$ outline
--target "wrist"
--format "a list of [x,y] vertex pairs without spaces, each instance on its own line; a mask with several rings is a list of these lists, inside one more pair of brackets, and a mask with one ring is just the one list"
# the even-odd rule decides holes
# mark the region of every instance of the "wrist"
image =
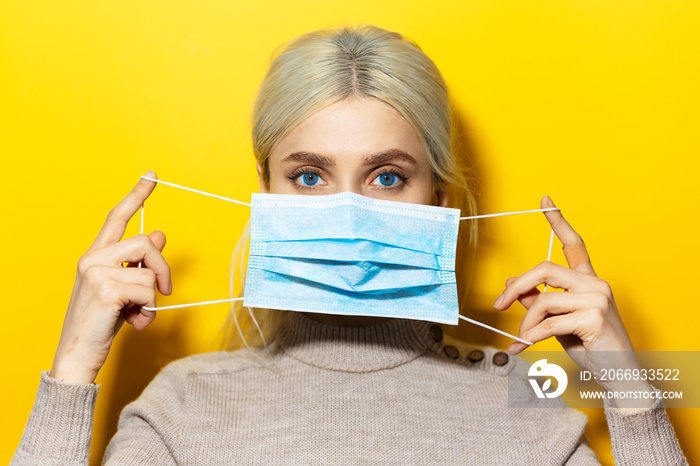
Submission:
[[49,376],[54,379],[70,383],[93,384],[98,372],[98,370],[89,369],[87,365],[78,362],[57,357],[54,360]]
[[645,396],[645,394],[653,393],[654,389],[645,381],[620,381],[620,382],[603,386],[606,391],[620,394],[624,393],[626,395],[609,398],[611,406],[626,412],[631,412],[646,409],[650,407],[654,404],[656,399],[651,396]]

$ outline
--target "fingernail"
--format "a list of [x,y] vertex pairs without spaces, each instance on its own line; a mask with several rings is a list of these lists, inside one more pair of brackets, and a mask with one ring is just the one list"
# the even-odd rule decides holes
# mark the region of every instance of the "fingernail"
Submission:
[[545,198],[545,202],[548,207],[555,207],[555,206],[551,198],[547,195]]
[[153,178],[155,174],[154,173],[152,170],[149,170],[144,176],[151,178]]
[[504,296],[502,293],[496,300],[494,304],[493,303],[493,307],[497,308],[500,307],[500,306],[504,300]]
[[169,286],[168,295],[171,295],[172,293],[172,282],[170,282]]
[[517,345],[515,344],[517,343],[512,343],[514,344],[511,344],[507,350],[507,351],[509,354],[513,354],[517,353],[516,349],[515,349]]

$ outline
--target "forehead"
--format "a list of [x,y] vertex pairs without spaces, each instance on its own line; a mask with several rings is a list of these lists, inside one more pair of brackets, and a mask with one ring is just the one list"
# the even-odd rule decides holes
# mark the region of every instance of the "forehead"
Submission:
[[392,106],[373,98],[352,98],[337,102],[309,117],[296,127],[274,147],[270,155],[270,162],[275,163],[287,154],[299,151],[304,151],[336,158],[347,158],[360,157],[392,149],[399,149],[410,154],[418,161],[427,160],[423,147],[409,123]]

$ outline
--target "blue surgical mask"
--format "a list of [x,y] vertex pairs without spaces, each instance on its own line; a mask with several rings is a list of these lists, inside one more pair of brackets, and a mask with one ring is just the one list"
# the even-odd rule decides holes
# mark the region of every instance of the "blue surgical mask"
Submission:
[[[464,217],[455,209],[374,199],[349,192],[325,196],[253,194],[251,204],[164,181],[142,176],[149,180],[192,192],[251,207],[251,241],[244,297],[158,307],[141,307],[148,311],[187,307],[243,300],[244,306],[346,315],[408,318],[455,325],[462,319],[527,344],[531,343],[492,327],[459,314],[455,273],[455,260],[457,236],[460,220],[559,210],[552,208]],[[551,256],[554,231],[550,236],[548,260]],[[141,233],[144,219],[142,207],[141,216]]]
[[374,199],[348,192],[324,196],[253,194],[251,208],[251,242],[246,280],[244,306],[346,315],[410,318],[457,325],[459,312],[455,274],[455,258],[460,210]]

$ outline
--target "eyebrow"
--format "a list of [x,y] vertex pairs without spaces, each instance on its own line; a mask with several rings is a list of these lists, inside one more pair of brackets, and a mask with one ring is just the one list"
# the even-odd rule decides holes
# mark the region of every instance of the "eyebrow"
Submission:
[[[413,164],[417,164],[416,160],[409,154],[399,149],[390,149],[385,151],[375,154],[366,157],[362,165],[366,166],[382,164],[394,160],[402,160]],[[302,152],[295,152],[286,156],[281,162],[299,162],[311,164],[319,166],[335,166],[334,161],[328,157],[312,153],[300,151]]]
[[328,157],[315,154],[307,152],[295,152],[288,155],[280,162],[299,162],[306,163],[314,165],[323,166],[334,166],[334,161]]
[[389,149],[389,150],[366,157],[364,163],[363,161],[363,166],[376,165],[388,162],[394,160],[400,160],[405,161],[411,163],[415,165],[417,164],[416,160],[409,154],[401,150],[397,149]]

